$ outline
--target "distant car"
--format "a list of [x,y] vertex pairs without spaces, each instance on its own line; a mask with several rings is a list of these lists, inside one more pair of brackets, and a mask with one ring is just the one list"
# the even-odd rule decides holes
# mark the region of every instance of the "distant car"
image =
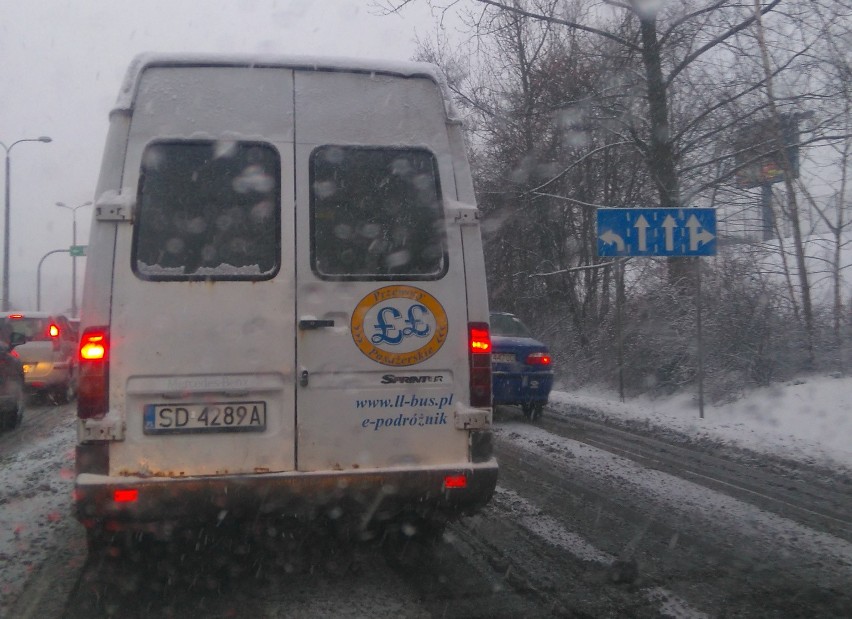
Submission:
[[492,311],[490,315],[490,323],[492,343],[492,365],[493,405],[520,405],[525,417],[534,420],[540,417],[549,397],[553,381],[552,360],[547,346],[534,338],[527,327],[513,314]]
[[0,341],[0,430],[8,430],[17,427],[21,422],[24,410],[25,395],[23,366],[13,349],[24,342],[24,337],[19,334],[11,334],[11,336]]
[[15,352],[23,365],[26,391],[50,395],[58,403],[65,403],[73,399],[76,391],[76,359],[77,337],[76,332],[66,316],[41,312],[11,311],[4,318],[5,326],[13,333],[22,334],[26,339],[25,343],[18,345]]

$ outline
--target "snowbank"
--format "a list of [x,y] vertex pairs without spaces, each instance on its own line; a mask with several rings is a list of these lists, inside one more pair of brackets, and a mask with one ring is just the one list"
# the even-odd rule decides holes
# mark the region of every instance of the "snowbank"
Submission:
[[785,459],[852,471],[852,377],[809,377],[753,391],[734,403],[720,406],[704,405],[704,419],[700,419],[696,394],[682,394],[669,398],[655,398],[639,397],[620,402],[617,393],[588,389],[551,393],[551,406],[570,414],[572,406],[585,409],[589,415],[623,423],[647,425],[661,431],[673,431],[696,440],[711,441],[773,455]]

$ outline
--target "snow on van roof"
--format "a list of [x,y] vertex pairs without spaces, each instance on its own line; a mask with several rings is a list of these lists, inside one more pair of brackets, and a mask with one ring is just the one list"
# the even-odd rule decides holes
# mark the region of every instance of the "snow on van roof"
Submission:
[[140,77],[144,69],[155,66],[218,66],[241,67],[276,67],[320,71],[337,71],[361,73],[375,73],[403,77],[424,77],[430,79],[440,87],[444,99],[445,111],[447,118],[454,121],[460,120],[453,106],[450,91],[443,72],[434,64],[423,62],[335,57],[257,54],[215,54],[193,53],[172,54],[150,53],[139,54],[131,61],[113,111],[132,109]]

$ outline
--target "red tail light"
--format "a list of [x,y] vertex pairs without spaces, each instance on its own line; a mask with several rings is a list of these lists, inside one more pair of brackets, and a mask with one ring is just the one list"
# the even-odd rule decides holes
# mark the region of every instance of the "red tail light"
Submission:
[[540,352],[534,352],[536,353],[531,353],[527,356],[526,361],[527,365],[547,366],[551,364],[552,360],[548,353]]
[[138,489],[115,489],[113,494],[113,498],[115,502],[120,503],[135,502],[138,498]]
[[53,348],[55,350],[60,350],[60,330],[59,326],[52,322],[47,329],[47,336],[51,339]]
[[466,475],[462,474],[457,475],[448,475],[444,477],[444,488],[467,488],[467,480]]
[[491,370],[491,343],[489,327],[488,323],[469,323],[469,356],[470,378],[470,405],[477,407],[490,407],[492,399]]
[[79,352],[78,403],[78,417],[84,419],[103,416],[108,411],[108,371],[109,333],[107,327],[94,327],[85,330],[81,337]]
[[470,352],[475,354],[478,353],[491,353],[491,344],[489,326],[485,323],[469,323],[470,335]]

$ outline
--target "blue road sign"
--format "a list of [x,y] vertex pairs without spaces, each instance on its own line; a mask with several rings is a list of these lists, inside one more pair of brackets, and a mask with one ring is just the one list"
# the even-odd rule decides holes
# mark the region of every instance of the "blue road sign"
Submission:
[[716,210],[711,208],[614,208],[597,210],[597,242],[598,256],[710,256],[716,254]]

